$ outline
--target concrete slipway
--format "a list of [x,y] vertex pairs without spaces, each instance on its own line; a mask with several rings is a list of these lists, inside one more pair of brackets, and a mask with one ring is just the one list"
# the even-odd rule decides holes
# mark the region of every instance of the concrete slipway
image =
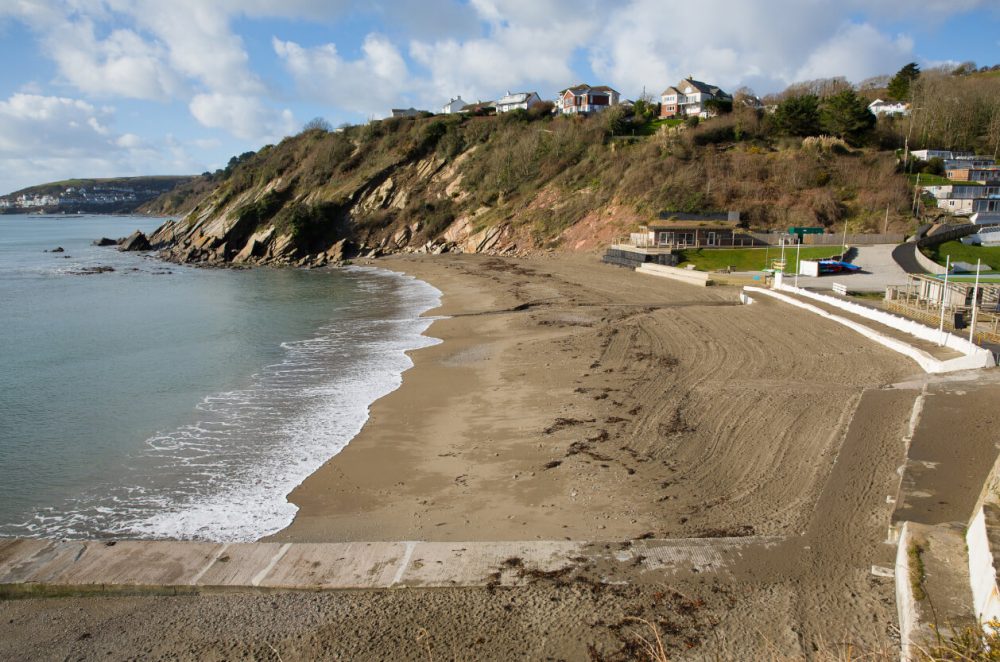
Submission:
[[643,540],[625,544],[558,541],[506,542],[461,542],[245,543],[237,544],[155,541],[54,541],[35,539],[0,539],[0,597],[73,591],[87,592],[148,591],[180,592],[211,588],[243,588],[315,590],[504,585],[520,585],[539,573],[554,573],[583,564],[605,571],[609,578],[619,568],[684,572],[725,571],[748,547],[766,548],[778,542],[765,538],[739,538],[731,539]]

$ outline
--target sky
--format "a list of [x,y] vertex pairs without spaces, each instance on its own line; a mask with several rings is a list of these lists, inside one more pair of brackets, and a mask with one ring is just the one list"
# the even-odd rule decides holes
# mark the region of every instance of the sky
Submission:
[[873,75],[890,74],[912,60],[925,67],[972,60],[980,65],[1000,64],[1000,0],[480,0],[0,0],[0,195],[34,184],[68,178],[198,173],[223,167],[231,156],[295,135],[307,121],[320,116],[334,126],[385,117],[393,107],[438,110],[455,95],[469,101],[496,99],[507,91],[536,91],[546,100],[575,83],[608,84],[633,100],[644,92],[655,94],[689,75],[732,91],[746,85],[762,96],[802,80],[840,75],[856,83]]

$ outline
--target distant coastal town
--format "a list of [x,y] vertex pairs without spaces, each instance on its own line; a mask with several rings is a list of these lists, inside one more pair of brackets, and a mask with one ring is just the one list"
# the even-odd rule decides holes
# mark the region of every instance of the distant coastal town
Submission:
[[169,177],[142,177],[101,180],[72,180],[28,188],[0,197],[0,214],[23,213],[75,213],[80,212],[131,213],[144,203],[154,199],[191,178],[173,176]]

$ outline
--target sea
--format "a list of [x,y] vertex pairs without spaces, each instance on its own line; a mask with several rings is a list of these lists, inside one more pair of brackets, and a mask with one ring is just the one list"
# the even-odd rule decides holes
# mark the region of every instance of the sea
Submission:
[[403,372],[413,364],[406,352],[438,342],[424,334],[433,319],[422,315],[439,304],[441,293],[425,282],[384,270],[363,267],[332,270],[196,268],[165,263],[152,256],[91,245],[94,239],[154,230],[163,220],[144,217],[0,215],[0,535],[76,539],[190,539],[227,542],[252,541],[280,530],[292,522],[297,508],[286,500],[290,491],[348,444],[365,423],[371,403],[400,386]]

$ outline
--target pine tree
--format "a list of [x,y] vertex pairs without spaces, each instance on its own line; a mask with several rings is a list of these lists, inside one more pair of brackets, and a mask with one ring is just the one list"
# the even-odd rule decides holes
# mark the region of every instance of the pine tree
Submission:
[[887,88],[887,92],[891,98],[897,101],[905,101],[909,100],[910,89],[912,82],[918,78],[920,74],[920,69],[916,62],[911,62],[903,67],[890,81]]
[[852,90],[845,90],[823,100],[819,110],[820,124],[823,131],[841,138],[853,145],[859,145],[866,135],[876,125],[876,118],[867,107],[866,101]]
[[774,123],[779,131],[786,134],[803,137],[816,135],[820,134],[819,98],[812,94],[804,94],[804,95],[789,97],[778,105],[773,116]]

